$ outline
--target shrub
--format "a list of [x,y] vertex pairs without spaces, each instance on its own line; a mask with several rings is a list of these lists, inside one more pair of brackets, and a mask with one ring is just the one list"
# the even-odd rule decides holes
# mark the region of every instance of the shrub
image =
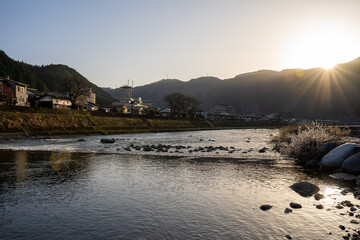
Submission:
[[299,125],[295,130],[295,127],[291,127],[286,129],[281,130],[278,136],[273,139],[276,139],[275,143],[279,146],[281,153],[289,157],[297,159],[303,161],[311,159],[316,158],[316,152],[324,143],[331,142],[336,142],[341,141],[343,137],[347,135],[349,132],[340,129],[336,127],[328,127],[320,123],[314,122],[313,123],[304,125]]

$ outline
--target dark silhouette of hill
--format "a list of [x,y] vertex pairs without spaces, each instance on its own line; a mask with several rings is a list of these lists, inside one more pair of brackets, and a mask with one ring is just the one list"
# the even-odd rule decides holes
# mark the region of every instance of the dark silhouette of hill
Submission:
[[32,65],[22,62],[16,61],[8,57],[5,52],[0,50],[0,76],[9,76],[11,79],[28,84],[32,87],[44,92],[53,91],[62,91],[63,89],[62,83],[65,78],[69,77],[76,78],[85,83],[90,87],[91,87],[96,94],[96,102],[101,105],[106,105],[110,104],[115,101],[110,95],[101,88],[97,86],[89,81],[83,76],[75,70],[65,65],[59,65],[61,64],[54,65],[54,64],[43,66],[36,66]]
[[[234,106],[238,113],[257,114],[267,114],[275,112],[285,116],[294,117],[296,116],[314,118],[349,119],[360,115],[360,58],[347,63],[339,64],[329,71],[321,68],[316,68],[304,70],[300,69],[287,69],[279,72],[277,71],[265,70],[237,75],[234,78],[222,80],[214,77],[202,77],[185,82],[173,79],[169,80],[163,80],[150,84],[134,88],[133,93],[134,97],[140,97],[147,99],[154,97],[157,105],[162,107],[166,106],[163,100],[167,94],[175,92],[180,92],[197,98],[202,101],[202,106],[204,110],[209,110],[210,107],[219,104],[226,104]],[[106,91],[116,98],[121,98],[121,89],[106,89]]]

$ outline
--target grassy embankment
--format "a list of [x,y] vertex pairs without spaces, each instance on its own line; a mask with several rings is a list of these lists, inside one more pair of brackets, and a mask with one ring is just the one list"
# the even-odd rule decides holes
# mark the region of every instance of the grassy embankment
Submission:
[[146,132],[171,131],[178,131],[208,129],[247,128],[279,127],[278,124],[266,123],[249,123],[238,120],[224,121],[212,121],[210,124],[208,121],[191,119],[172,119],[150,118],[141,118],[121,116],[115,113],[104,113],[100,114],[92,112],[60,109],[30,108],[10,107],[0,106],[0,135],[59,135],[82,134],[114,134],[123,133]]
[[26,135],[31,134],[59,134],[78,134],[82,133],[95,134],[106,134],[119,133],[140,132],[165,131],[171,131],[204,128],[209,126],[204,122],[185,120],[150,119],[146,118],[116,117],[106,116],[92,116],[89,112],[66,110],[51,110],[49,111],[28,112],[6,111],[0,111],[0,133],[22,133]]

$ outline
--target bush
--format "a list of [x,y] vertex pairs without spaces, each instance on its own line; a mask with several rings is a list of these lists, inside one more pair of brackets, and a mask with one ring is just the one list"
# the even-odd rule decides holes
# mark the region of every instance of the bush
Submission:
[[304,161],[316,158],[316,151],[324,144],[328,142],[337,142],[342,140],[344,136],[348,135],[350,131],[345,131],[340,129],[336,127],[328,127],[320,123],[314,122],[313,123],[304,125],[300,125],[295,128],[294,126],[290,127],[286,127],[280,131],[279,135],[272,140],[279,148],[281,153],[289,157]]

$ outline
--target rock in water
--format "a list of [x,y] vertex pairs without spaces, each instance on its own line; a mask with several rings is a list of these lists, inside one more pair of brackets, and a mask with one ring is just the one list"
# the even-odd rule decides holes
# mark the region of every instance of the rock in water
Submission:
[[326,197],[322,194],[318,193],[314,195],[315,200],[320,201],[318,200],[323,199]]
[[355,181],[359,178],[356,176],[351,174],[345,173],[333,173],[335,174],[330,174],[329,176],[338,180],[345,181]]
[[342,168],[347,172],[358,175],[360,174],[360,153],[358,153],[356,154],[351,156],[347,158],[346,158],[342,164]]
[[320,167],[323,169],[333,169],[340,168],[344,160],[351,155],[356,144],[352,143],[348,143],[339,146],[330,151],[329,153],[324,156],[320,162]]
[[290,205],[291,208],[297,209],[302,208],[302,205],[300,204],[291,202]]
[[324,208],[322,204],[319,204],[315,206],[317,207],[315,208],[319,209],[323,209]]
[[307,197],[309,197],[320,191],[319,187],[309,182],[299,182],[290,186],[291,189],[298,193],[302,196]]
[[287,214],[292,212],[292,209],[288,208],[287,207],[284,211],[284,213],[286,213]]
[[293,239],[291,235],[286,235],[285,238],[290,240]]
[[264,211],[270,210],[273,206],[265,204],[266,205],[262,205],[261,204],[260,209]]
[[328,142],[330,143],[327,143],[323,145],[317,150],[316,155],[320,158],[324,157],[325,155],[335,148],[339,146],[339,143],[332,142]]
[[110,139],[102,138],[101,141],[101,143],[114,143],[115,141],[115,139],[114,138]]

